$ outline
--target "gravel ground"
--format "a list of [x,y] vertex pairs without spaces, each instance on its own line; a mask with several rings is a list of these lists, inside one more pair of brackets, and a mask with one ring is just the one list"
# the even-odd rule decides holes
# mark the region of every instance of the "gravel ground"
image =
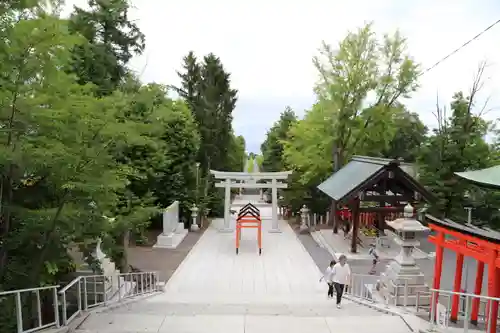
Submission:
[[203,233],[203,229],[197,232],[189,232],[185,238],[176,249],[161,249],[148,246],[133,246],[129,248],[128,253],[129,264],[143,271],[160,271],[160,280],[165,282],[169,280],[169,279],[199,239]]

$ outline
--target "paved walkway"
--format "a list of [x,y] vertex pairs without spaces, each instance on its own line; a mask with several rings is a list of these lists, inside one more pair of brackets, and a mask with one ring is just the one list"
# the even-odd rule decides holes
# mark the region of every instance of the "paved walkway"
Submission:
[[[345,239],[341,230],[338,234],[334,234],[331,229],[320,229],[320,230],[313,232],[313,236],[318,243],[322,243],[329,252],[333,254],[336,253],[342,253],[347,255],[350,260],[361,260],[372,259],[368,252],[369,250],[369,243],[362,246],[358,246],[358,253],[354,254],[350,253],[351,245],[351,239]],[[392,237],[384,237],[384,247],[378,246],[377,251],[381,259],[384,260],[388,259],[392,260],[399,254],[401,249],[400,245],[396,244]],[[430,255],[417,248],[413,251],[413,257],[416,259],[428,259]],[[376,242],[374,239],[372,243]]]
[[[326,284],[318,282],[321,273],[291,228],[284,221],[280,221],[281,233],[267,233],[271,226],[271,220],[263,220],[263,256],[258,255],[255,230],[244,230],[239,255],[235,255],[234,234],[220,233],[215,227],[208,229],[167,283],[164,293],[114,310],[90,316],[80,330],[91,332],[114,332],[225,333],[268,333],[273,332],[301,333],[305,332],[318,333],[368,331],[372,333],[408,333],[408,327],[399,317],[389,316],[346,300],[342,309],[337,309],[333,301],[326,299]],[[270,206],[259,207],[267,216]]]

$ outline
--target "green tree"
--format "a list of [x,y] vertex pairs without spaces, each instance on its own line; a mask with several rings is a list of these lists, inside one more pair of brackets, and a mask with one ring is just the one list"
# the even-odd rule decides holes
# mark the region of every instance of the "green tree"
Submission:
[[262,166],[263,164],[264,159],[262,155],[257,155],[256,158],[256,162],[258,167],[261,172],[262,172],[263,168]]
[[[67,21],[38,10],[25,12],[14,11],[2,14],[0,48],[0,70],[3,74],[0,78],[0,117],[2,130],[0,134],[1,168],[0,191],[0,217],[2,221],[0,229],[0,289],[5,290],[57,283],[69,272],[75,268],[67,249],[76,244],[82,244],[87,254],[95,248],[95,240],[105,232],[109,224],[102,216],[116,204],[116,195],[125,185],[122,166],[118,164],[110,151],[113,146],[125,141],[130,132],[129,125],[116,122],[116,115],[120,109],[118,101],[112,96],[96,100],[91,87],[77,84],[74,76],[67,74],[60,70],[68,65],[71,55],[70,50],[84,40],[68,32]],[[8,332],[12,330],[13,304],[7,300],[1,303],[0,331]],[[28,297],[21,300],[26,307],[30,305]],[[28,326],[32,319],[26,315],[24,319]]]
[[165,87],[153,84],[143,86],[136,80],[131,79],[121,88],[128,93],[121,97],[124,102],[122,115],[117,120],[128,124],[134,129],[123,144],[114,151],[118,162],[122,164],[127,173],[127,187],[119,193],[119,200],[115,209],[111,214],[115,219],[112,232],[113,241],[120,243],[115,257],[116,262],[120,262],[123,269],[128,269],[125,247],[129,246],[130,233],[141,234],[148,225],[151,218],[159,216],[160,208],[166,207],[176,200],[180,200],[182,216],[187,217],[190,204],[194,201],[195,179],[195,161],[198,150],[199,138],[196,126],[189,111],[182,102],[176,102],[166,97],[167,91]]
[[70,21],[70,31],[86,38],[86,43],[76,46],[73,50],[70,72],[77,74],[79,84],[92,83],[96,85],[96,92],[99,96],[112,94],[129,71],[126,66],[132,57],[140,54],[144,51],[145,45],[144,36],[137,26],[129,20],[128,15],[130,6],[128,0],[88,0],[89,9],[85,10],[75,6]]
[[437,108],[436,115],[438,122],[438,128],[433,131],[433,135],[429,138],[422,150],[418,160],[419,164],[420,181],[429,188],[439,199],[432,208],[448,217],[455,215],[463,215],[463,206],[471,203],[467,196],[474,188],[469,184],[455,175],[454,173],[469,170],[477,170],[490,166],[492,162],[491,148],[484,138],[492,125],[481,117],[483,109],[474,115],[474,110],[478,92],[482,84],[481,80],[484,69],[484,63],[480,68],[478,74],[475,79],[470,93],[467,97],[461,92],[454,94],[451,106],[452,114],[448,116],[445,108]]
[[[412,113],[403,108],[402,108],[400,112],[395,113],[395,117],[394,121],[395,131],[394,137],[390,141],[387,147],[381,151],[381,156],[388,158],[401,158],[406,162],[415,162],[417,158],[422,145],[425,142],[428,129],[422,122],[417,113]],[[375,151],[373,155],[377,155]]]
[[214,190],[213,182],[209,173],[209,169],[226,170],[231,170],[231,148],[240,149],[231,142],[233,134],[232,123],[232,112],[235,107],[237,99],[237,90],[231,88],[230,74],[224,68],[220,59],[213,54],[206,55],[201,63],[197,59],[192,51],[184,59],[183,72],[179,74],[181,84],[176,90],[189,107],[196,121],[201,139],[198,157],[204,185],[202,205],[208,207],[212,213],[217,214],[222,212],[222,205],[223,201],[222,194]]
[[255,168],[255,161],[253,156],[248,157],[247,166],[246,172],[249,173],[253,173]]
[[[336,51],[329,45],[323,43],[319,56],[314,58],[314,63],[318,71],[320,79],[315,88],[320,103],[329,111],[330,117],[325,118],[334,126],[333,148],[324,154],[324,158],[335,152],[337,163],[336,170],[347,161],[352,154],[359,153],[387,148],[395,133],[394,119],[393,114],[397,112],[399,99],[409,97],[417,88],[418,67],[406,53],[406,41],[397,30],[393,35],[384,35],[380,41],[372,29],[372,24],[368,24],[354,32],[349,32]],[[368,95],[374,95],[374,102],[368,102]]]
[[245,151],[245,140],[243,136],[235,136],[234,133],[231,137],[230,146],[228,150],[229,158],[229,171],[240,172],[244,169],[244,165],[247,158]]
[[269,172],[273,172],[284,171],[285,167],[285,163],[283,155],[283,141],[286,140],[289,129],[297,122],[297,117],[291,108],[287,107],[281,114],[279,119],[266,134],[266,140],[261,144],[262,160],[262,169]]
[[284,143],[284,151],[285,161],[295,172],[300,173],[299,180],[306,196],[315,199],[322,200],[322,196],[316,191],[316,186],[334,171],[339,169],[354,154],[380,154],[389,147],[396,133],[396,115],[402,111],[400,99],[410,97],[417,87],[418,67],[406,53],[406,41],[398,32],[378,38],[372,29],[372,25],[368,24],[354,32],[349,32],[336,49],[323,42],[319,55],[312,59],[320,77],[315,87],[318,100],[311,110],[307,112],[303,120],[292,126]]

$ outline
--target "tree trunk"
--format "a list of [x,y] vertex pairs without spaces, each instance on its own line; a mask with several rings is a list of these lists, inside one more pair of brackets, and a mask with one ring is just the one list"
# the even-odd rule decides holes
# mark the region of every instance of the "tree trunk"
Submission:
[[130,267],[128,263],[128,256],[130,241],[130,233],[131,235],[130,229],[128,229],[123,233],[122,237],[123,255],[121,259],[120,266],[122,273],[126,273],[130,272]]

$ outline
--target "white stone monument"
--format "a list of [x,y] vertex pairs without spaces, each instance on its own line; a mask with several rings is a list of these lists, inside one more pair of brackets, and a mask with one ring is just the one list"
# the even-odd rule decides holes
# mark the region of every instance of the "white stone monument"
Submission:
[[[389,304],[402,305],[415,305],[418,292],[429,291],[429,287],[426,285],[424,276],[417,264],[413,256],[413,249],[420,244],[418,238],[422,236],[430,230],[413,217],[414,209],[409,203],[404,207],[404,218],[400,218],[393,221],[386,221],[387,225],[394,229],[395,233],[385,229],[386,233],[393,236],[397,244],[401,246],[401,250],[394,260],[387,265],[385,272],[381,274],[381,278],[379,282],[379,288],[386,288]],[[419,300],[419,305],[430,305],[430,296],[426,297],[421,294]]]
[[180,202],[176,201],[165,209],[163,213],[163,232],[159,235],[158,235],[156,244],[152,247],[159,248],[177,248],[177,247],[187,235],[188,231],[184,226],[185,223],[179,222],[179,203]]

